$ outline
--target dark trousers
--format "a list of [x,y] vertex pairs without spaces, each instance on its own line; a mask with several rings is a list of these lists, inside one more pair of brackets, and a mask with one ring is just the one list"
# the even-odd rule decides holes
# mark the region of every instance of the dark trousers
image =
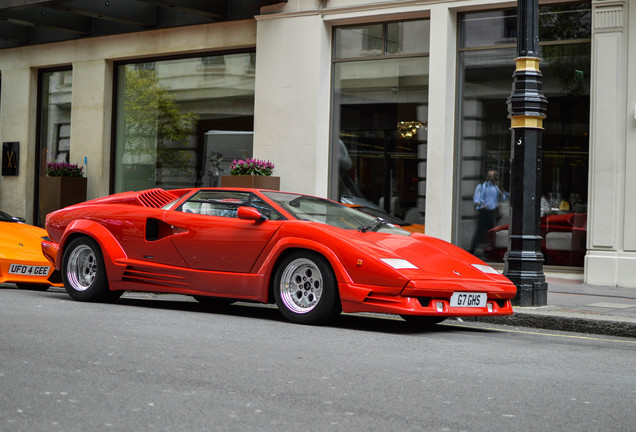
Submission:
[[487,234],[489,230],[495,226],[496,220],[496,210],[478,209],[477,227],[470,249],[469,248],[470,253],[474,253],[478,245],[483,241]]

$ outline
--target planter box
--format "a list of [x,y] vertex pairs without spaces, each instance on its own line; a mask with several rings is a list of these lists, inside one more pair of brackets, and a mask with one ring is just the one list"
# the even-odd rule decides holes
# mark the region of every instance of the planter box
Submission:
[[229,187],[252,188],[260,189],[279,190],[280,188],[280,177],[272,176],[237,175],[221,176],[221,187]]
[[42,176],[39,180],[39,194],[40,218],[43,223],[46,214],[70,205],[86,201],[87,185],[87,178],[83,177],[56,177]]

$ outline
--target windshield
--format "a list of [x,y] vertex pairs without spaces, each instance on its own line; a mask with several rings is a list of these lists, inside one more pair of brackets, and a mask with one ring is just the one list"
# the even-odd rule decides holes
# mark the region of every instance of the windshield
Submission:
[[0,210],[0,221],[7,222],[14,222],[16,221],[13,217],[6,213]]
[[392,224],[381,221],[375,217],[326,199],[297,194],[280,192],[274,192],[268,191],[262,193],[277,204],[298,219],[322,223],[344,229],[353,230],[387,232],[405,235],[410,235],[410,233]]
[[399,226],[408,225],[406,221],[395,216],[390,215],[376,209],[370,207],[362,206],[354,207],[357,210],[370,215],[374,217],[379,217],[384,219],[388,222]]

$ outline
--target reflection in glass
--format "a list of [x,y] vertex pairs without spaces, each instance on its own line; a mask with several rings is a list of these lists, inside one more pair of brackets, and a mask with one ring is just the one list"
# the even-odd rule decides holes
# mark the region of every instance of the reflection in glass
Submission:
[[483,47],[497,45],[516,44],[516,35],[517,29],[516,10],[497,10],[491,11],[476,12],[462,15],[460,21],[459,44],[460,48]]
[[340,155],[339,168],[339,200],[351,204],[359,204],[382,210],[391,215],[398,216],[412,223],[423,223],[425,207],[427,125],[428,115],[428,57],[402,58],[336,63],[334,67],[334,129],[335,133],[334,140],[338,143]]
[[410,21],[392,22],[387,24],[387,54],[407,54],[424,53],[429,51],[429,44],[430,20],[418,20],[416,21]]
[[325,224],[348,230],[359,230],[363,232],[371,231],[397,234],[407,236],[411,233],[382,219],[334,202],[330,200],[309,196],[283,192],[278,192],[264,191],[265,195],[294,217],[300,220],[306,220]]
[[40,135],[39,139],[41,152],[40,163],[40,175],[45,175],[46,164],[50,162],[69,162],[71,121],[72,77],[72,69],[52,72],[42,72],[40,77],[41,81],[40,94]]
[[383,40],[383,29],[382,24],[371,24],[373,25],[352,26],[336,28],[334,34],[335,58],[349,58],[379,55],[383,54],[384,49]]
[[[118,70],[117,120],[115,162],[115,192],[161,187],[170,188],[218,185],[219,178],[235,157],[249,157],[252,152],[255,53],[236,54],[158,61],[119,65]],[[228,154],[228,148],[241,148],[239,154]]]
[[[516,45],[517,21],[516,9],[507,9],[505,10],[483,11],[464,14],[460,19],[460,25],[459,43],[460,48],[483,47],[496,46],[508,44]],[[591,12],[590,3],[573,3],[567,4],[541,5],[539,19],[540,30],[539,38],[541,42],[584,39],[589,39],[591,32]]]
[[[589,127],[591,46],[589,40],[580,40],[583,36],[590,38],[589,23],[586,28],[585,20],[579,25],[572,16],[589,16],[589,3],[542,8],[541,23],[549,23],[549,28],[541,27],[540,31],[551,34],[552,40],[562,40],[571,37],[578,38],[574,43],[545,44],[540,47],[544,92],[548,100],[547,117],[544,122],[543,146],[541,232],[543,237],[542,248],[547,265],[582,266],[586,248],[587,196],[589,153]],[[458,58],[460,77],[459,93],[460,101],[460,122],[458,128],[458,180],[456,184],[456,243],[468,250],[473,249],[479,220],[474,199],[476,189],[491,170],[498,171],[501,186],[504,191],[509,189],[510,132],[506,101],[510,94],[516,51],[513,46],[496,49],[495,45],[509,34],[506,11],[467,13],[460,18],[460,28],[470,35],[459,34],[466,47],[481,44],[486,48],[479,50],[460,51]],[[495,227],[480,238],[474,251],[478,256],[494,261],[503,261],[508,244],[509,207],[507,201],[499,204]]]
[[[38,142],[37,146],[39,150],[38,160],[36,166],[40,179],[45,177],[47,164],[51,162],[70,163],[70,149],[72,89],[72,69],[56,71],[41,71],[39,77],[39,86],[38,90],[39,104],[38,122],[39,130]],[[39,181],[35,191],[38,197],[34,216],[36,223],[40,226],[44,225],[46,213],[59,208],[59,198],[52,197],[55,194],[47,194],[41,193]],[[43,197],[48,199],[43,201]]]

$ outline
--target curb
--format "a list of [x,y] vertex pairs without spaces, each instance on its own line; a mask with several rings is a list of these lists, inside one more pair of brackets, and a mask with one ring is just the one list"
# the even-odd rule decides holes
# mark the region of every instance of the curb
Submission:
[[636,338],[636,320],[624,319],[619,319],[605,316],[590,317],[586,315],[570,313],[555,313],[520,311],[515,311],[512,316],[487,317],[462,317],[463,320],[468,321],[488,322],[490,323],[511,326],[528,327],[552,330],[624,337]]

